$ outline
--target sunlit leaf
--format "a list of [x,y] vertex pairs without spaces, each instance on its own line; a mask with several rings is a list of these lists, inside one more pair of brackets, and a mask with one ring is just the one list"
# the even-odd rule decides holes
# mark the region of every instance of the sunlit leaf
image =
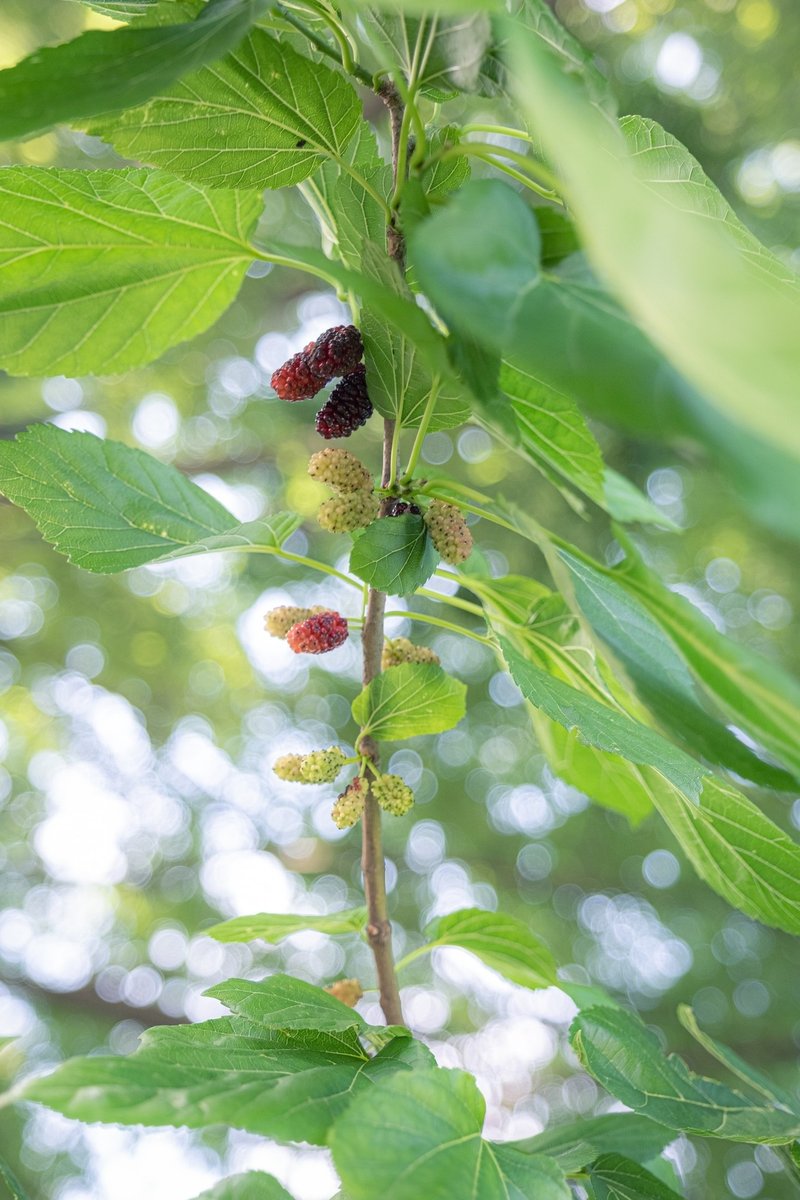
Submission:
[[[199,1128],[219,1124],[281,1139],[324,1144],[331,1124],[363,1086],[370,1092],[382,1075],[431,1063],[428,1051],[409,1037],[392,1035],[377,1055],[371,1058],[359,1041],[370,1029],[357,1013],[314,986],[285,976],[274,976],[260,983],[233,979],[209,992],[233,1010],[234,1015],[191,1025],[147,1029],[136,1052],[126,1057],[100,1056],[69,1060],[50,1074],[24,1083],[18,1097],[38,1101],[68,1116],[90,1122]],[[385,1040],[386,1028],[377,1031]]]
[[0,314],[3,330],[0,365],[11,374],[115,373],[153,361],[168,348],[207,329],[232,302],[254,256],[246,243],[263,205],[258,194],[205,190],[158,172],[142,170],[92,171],[8,167],[0,175]]
[[326,159],[342,157],[361,120],[361,105],[355,90],[342,75],[321,63],[315,63],[261,29],[255,29],[237,48],[217,62],[186,77],[173,88],[154,96],[144,108],[131,109],[117,117],[95,121],[91,128],[127,157],[146,162],[207,186],[231,188],[279,188],[300,182],[312,174]]
[[460,910],[437,919],[425,928],[426,943],[412,954],[426,953],[440,946],[456,946],[470,951],[488,966],[516,984],[530,988],[546,987],[556,983],[556,965],[550,951],[531,931],[526,923],[508,914],[471,908]]
[[800,683],[779,666],[720,633],[709,619],[680,594],[670,590],[645,564],[631,542],[622,536],[626,558],[610,575],[639,600],[674,641],[698,678],[733,722],[770,750],[796,773],[800,771],[800,746],[796,735],[800,724]]
[[[395,1087],[387,1078],[353,1104],[350,1111],[335,1124],[331,1139],[335,1164],[350,1200],[418,1200],[422,1197],[455,1196],[479,1200],[568,1200],[572,1194],[559,1168],[547,1157],[530,1155],[481,1138],[485,1104],[473,1078],[463,1072],[438,1070],[405,1074],[401,1086]],[[378,1156],[373,1147],[380,1145]]]
[[162,464],[143,452],[81,432],[67,432],[50,424],[31,427],[13,441],[0,442],[0,492],[31,514],[44,537],[75,564],[100,573],[116,572],[157,559],[176,547],[183,547],[231,528],[236,521],[222,505],[172,467]]
[[443,732],[455,726],[465,715],[466,686],[434,665],[405,663],[380,674],[363,690],[353,703],[353,715],[355,720],[378,740],[400,740],[420,735]]
[[[42,48],[16,65],[0,72],[0,141],[40,132],[56,123],[78,121],[101,114],[138,106],[189,73],[218,58],[237,45],[266,6],[268,0],[209,0],[194,21],[152,28],[124,28],[106,31],[90,30],[74,40],[58,46]],[[125,2],[119,15],[130,15],[138,10]]]

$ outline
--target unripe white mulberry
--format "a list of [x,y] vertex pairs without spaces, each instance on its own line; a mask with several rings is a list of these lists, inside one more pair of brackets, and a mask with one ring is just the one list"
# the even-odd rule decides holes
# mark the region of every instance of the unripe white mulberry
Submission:
[[432,542],[443,560],[452,565],[458,565],[466,560],[471,552],[473,545],[472,536],[460,511],[457,507],[435,498],[430,505],[424,517]]
[[302,770],[303,762],[303,756],[296,754],[287,754],[277,759],[273,765],[273,771],[280,779],[290,782],[303,782]]
[[347,757],[344,751],[337,746],[321,749],[304,756],[300,767],[302,781],[306,783],[319,783],[330,782],[336,779],[345,764]]
[[373,796],[383,810],[393,815],[401,816],[410,810],[414,803],[414,795],[412,790],[400,776],[392,774],[382,774],[372,781],[371,789]]
[[362,492],[355,492],[350,494],[335,496],[322,503],[317,513],[319,524],[325,529],[334,533],[348,532],[365,527],[378,517],[379,501],[372,493]]
[[308,474],[314,479],[326,485],[335,491],[343,494],[361,491],[371,491],[373,487],[373,479],[369,471],[359,459],[346,449],[328,447],[313,454],[308,465]]
[[385,640],[382,655],[382,670],[407,663],[440,665],[440,660],[437,654],[430,648],[416,645],[407,638],[403,637]]
[[363,778],[356,777],[334,803],[331,814],[333,820],[338,828],[345,829],[355,824],[363,814],[368,786]]

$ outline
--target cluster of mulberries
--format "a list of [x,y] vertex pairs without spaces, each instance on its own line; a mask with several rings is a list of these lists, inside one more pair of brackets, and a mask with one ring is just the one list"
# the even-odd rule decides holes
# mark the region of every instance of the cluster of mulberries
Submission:
[[281,366],[272,375],[271,384],[279,398],[293,402],[313,397],[332,379],[342,377],[340,381],[316,416],[316,430],[326,439],[349,436],[371,416],[373,409],[367,390],[365,367],[362,363],[363,345],[360,333],[354,325],[342,325],[328,330]]
[[273,772],[283,781],[311,784],[330,782],[336,779],[347,761],[347,756],[341,747],[335,746],[325,749],[317,750],[306,755],[288,754],[277,759],[273,765]]
[[473,546],[473,538],[458,507],[435,498],[431,503],[424,517],[433,545],[443,560],[452,565],[458,565],[466,560],[470,554]]
[[364,811],[366,797],[368,789],[366,781],[361,777],[356,777],[334,803],[331,813],[332,818],[336,826],[342,830],[355,824],[361,817]]
[[348,627],[346,619],[336,611],[324,610],[309,617],[291,626],[286,635],[286,641],[294,653],[322,654],[332,650],[343,644],[348,639]]
[[408,663],[439,665],[441,660],[434,651],[427,647],[415,645],[408,638],[401,637],[394,639],[385,639],[382,655],[382,669],[386,670],[392,667]]
[[412,790],[403,780],[400,776],[392,774],[380,774],[373,781],[371,785],[372,794],[382,809],[392,815],[401,816],[408,812],[414,803],[414,795]]
[[359,363],[363,354],[363,344],[358,329],[352,325],[332,327],[314,341],[308,344],[273,373],[270,384],[281,399],[294,402],[312,397],[334,378],[349,374]]
[[323,528],[333,533],[350,532],[367,526],[378,516],[379,502],[373,491],[373,480],[368,470],[357,457],[346,450],[335,448],[327,448],[314,454],[309,461],[308,472],[312,478],[327,485],[337,494],[323,503],[318,511],[318,521]]
[[285,639],[292,626],[306,620],[313,615],[326,611],[325,606],[315,606],[311,608],[307,608],[296,606],[279,606],[265,613],[264,626],[267,633],[276,638]]

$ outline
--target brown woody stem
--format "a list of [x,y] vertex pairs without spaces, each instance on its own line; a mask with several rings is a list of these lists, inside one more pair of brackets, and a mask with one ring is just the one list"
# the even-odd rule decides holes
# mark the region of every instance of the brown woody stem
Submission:
[[[403,1017],[392,949],[392,934],[388,911],[385,880],[385,862],[382,843],[381,810],[369,787],[362,822],[362,863],[363,883],[368,911],[366,934],[375,961],[381,1007],[388,1024],[403,1024]],[[362,632],[363,669],[362,675],[364,686],[368,685],[380,672],[384,638],[385,593],[370,587]],[[379,92],[389,111],[392,137],[392,162],[396,185],[400,132],[402,127],[403,105],[400,95],[393,83],[383,80]],[[387,487],[392,473],[392,448],[395,426],[394,420],[386,419],[384,423],[382,477],[382,486]],[[404,239],[393,223],[387,228],[387,253],[402,271],[404,266]],[[372,737],[366,736],[360,743],[359,750],[368,756],[375,766],[379,766],[379,746]],[[380,515],[384,517],[389,500],[383,499]]]
[[[381,810],[369,787],[362,819],[362,864],[363,882],[368,911],[367,938],[375,960],[381,1006],[388,1024],[402,1024],[403,1017],[393,957],[391,924],[388,915],[385,880],[385,863],[382,843]],[[365,687],[380,673],[384,634],[385,593],[370,587],[362,634],[363,669],[362,676]],[[383,468],[382,479],[384,486],[389,479],[394,421],[387,419],[384,423]],[[368,756],[375,766],[379,766],[379,746],[372,737],[366,736],[359,744],[359,751]]]

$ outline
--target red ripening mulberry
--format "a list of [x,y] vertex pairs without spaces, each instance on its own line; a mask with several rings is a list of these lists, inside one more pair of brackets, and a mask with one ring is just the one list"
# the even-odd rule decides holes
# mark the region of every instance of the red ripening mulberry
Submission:
[[334,389],[326,403],[316,415],[315,426],[318,433],[327,440],[348,437],[357,429],[366,423],[374,410],[368,394],[366,380],[366,371],[363,364],[359,364],[356,368],[345,376]]
[[346,619],[337,612],[329,610],[310,617],[293,626],[286,635],[286,641],[295,653],[305,653],[318,654],[330,651],[344,643],[348,637],[348,628]]
[[271,610],[266,613],[264,619],[265,630],[273,637],[284,639],[291,627],[301,621],[305,620],[316,613],[326,611],[325,606],[314,606],[310,608],[288,605],[283,605]]
[[309,365],[308,356],[316,343],[311,342],[302,351],[296,354],[274,372],[271,378],[271,386],[280,399],[291,402],[301,401],[315,396],[323,387],[326,380],[319,378]]
[[336,377],[344,376],[354,371],[363,356],[363,344],[359,330],[352,325],[332,327],[318,337],[311,347],[304,351],[309,369],[324,383]]

